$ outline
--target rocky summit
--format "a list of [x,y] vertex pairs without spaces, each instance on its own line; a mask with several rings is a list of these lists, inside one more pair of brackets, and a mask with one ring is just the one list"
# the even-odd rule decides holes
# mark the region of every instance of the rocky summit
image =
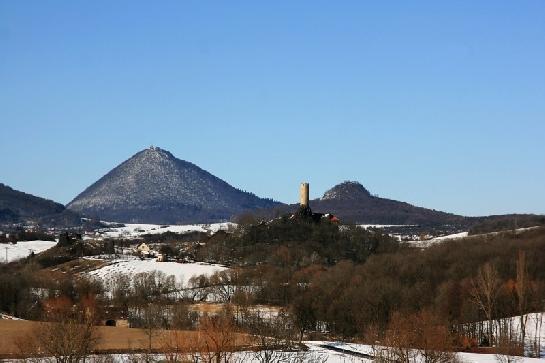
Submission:
[[68,208],[88,216],[104,220],[129,223],[151,223],[168,224],[191,223],[205,223],[229,220],[233,215],[254,209],[275,207],[278,203],[270,199],[260,198],[253,194],[238,189],[194,164],[177,158],[167,151],[157,147],[151,147],[136,154],[116,167],[89,187],[68,204]]
[[370,193],[361,183],[354,181],[346,181],[341,183],[326,191],[321,199],[324,200],[358,200],[367,198],[372,197]]

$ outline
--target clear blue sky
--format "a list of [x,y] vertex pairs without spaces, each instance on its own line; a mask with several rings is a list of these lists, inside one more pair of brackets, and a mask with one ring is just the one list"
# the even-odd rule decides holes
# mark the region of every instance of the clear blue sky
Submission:
[[343,180],[358,180],[375,194],[431,208],[469,215],[521,212],[545,213],[545,1],[307,1],[46,1],[0,0],[0,182],[24,191],[66,203],[116,165],[151,144],[165,148],[181,159],[189,160],[238,187],[285,202],[296,201],[299,181],[310,181],[312,198],[320,196],[326,189]]

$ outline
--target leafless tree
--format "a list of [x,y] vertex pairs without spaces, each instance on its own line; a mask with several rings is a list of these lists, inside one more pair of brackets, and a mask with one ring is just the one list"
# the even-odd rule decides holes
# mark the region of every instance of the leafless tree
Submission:
[[44,359],[59,363],[73,363],[84,362],[92,352],[99,340],[99,336],[95,326],[94,315],[94,309],[92,304],[84,304],[81,306],[73,306],[70,300],[66,298],[58,298],[49,300],[46,304],[46,318],[51,321],[41,323],[35,331],[19,342],[21,353],[31,355],[49,357]]
[[526,315],[527,309],[528,275],[526,261],[526,256],[524,251],[519,251],[517,260],[516,269],[516,286],[515,290],[517,297],[518,309],[520,325],[520,339],[523,343],[525,341],[526,333],[526,327],[528,316]]
[[476,277],[472,279],[471,284],[472,285],[470,293],[473,301],[484,314],[488,323],[487,328],[487,336],[489,344],[493,344],[493,336],[494,316],[497,296],[499,291],[500,282],[496,268],[491,263],[486,263],[479,269]]
[[251,312],[247,318],[247,323],[248,329],[253,339],[252,339],[255,350],[253,356],[259,363],[280,363],[293,361],[301,347],[301,344],[297,343],[297,332],[291,327],[291,323],[288,316],[284,311],[280,311],[273,320],[265,319],[257,312]]
[[232,269],[228,270],[220,271],[215,273],[209,277],[209,282],[211,286],[211,291],[220,301],[225,302],[231,302],[236,290],[237,279],[239,272],[237,269]]
[[[163,306],[159,304],[148,303],[143,310],[143,325],[144,331],[148,339],[148,349],[147,354],[151,355],[153,351],[153,338],[160,334],[159,333],[158,328],[164,327],[165,323],[164,315],[165,311]],[[149,362],[149,359],[146,359],[146,362]]]
[[235,348],[236,332],[236,328],[231,318],[225,314],[223,314],[216,316],[205,316],[200,319],[199,326],[200,344],[201,348],[199,355],[204,362],[209,363],[225,363],[231,360]]
[[423,311],[416,314],[405,315],[398,313],[393,314],[386,330],[382,333],[377,326],[373,326],[368,329],[366,333],[366,340],[371,344],[375,361],[380,362],[402,362],[445,363],[456,362],[457,358],[452,352],[453,347],[450,334],[446,326],[439,320],[437,316],[427,311]]
[[530,349],[532,356],[537,357],[541,357],[541,332],[543,324],[543,313],[539,312],[539,313],[532,314],[531,319],[533,323],[534,333],[531,339]]
[[[504,327],[500,327],[500,332],[498,337],[497,337],[495,350],[496,352],[495,357],[498,362],[503,363],[513,363],[521,361],[524,349],[523,350],[523,345],[510,331],[510,329]],[[510,319],[505,319],[502,325],[507,324],[511,325]],[[509,321],[506,324],[505,321]]]
[[189,335],[177,330],[163,332],[162,339],[162,347],[164,351],[164,357],[167,362],[187,362],[198,361],[198,356],[195,355],[198,351],[198,341],[194,335]]

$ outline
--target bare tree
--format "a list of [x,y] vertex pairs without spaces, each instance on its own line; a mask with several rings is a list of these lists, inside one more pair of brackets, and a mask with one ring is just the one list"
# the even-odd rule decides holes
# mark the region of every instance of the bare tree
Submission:
[[238,278],[239,272],[236,268],[231,270],[227,270],[221,271],[215,273],[209,277],[209,282],[211,286],[211,291],[219,301],[222,301],[227,303],[231,301],[236,290],[237,276]]
[[284,311],[280,311],[274,320],[265,319],[257,312],[251,313],[248,318],[248,329],[252,336],[255,349],[253,356],[259,363],[275,363],[292,362],[297,355],[296,353],[302,346],[296,342],[297,334],[291,327],[290,319]]
[[98,333],[94,324],[94,307],[91,301],[81,306],[74,306],[68,298],[63,297],[59,298],[51,299],[45,303],[45,317],[50,322],[42,322],[39,326],[33,333],[26,337],[24,342],[19,342],[21,351],[26,354],[30,353],[35,356],[40,356],[51,357],[50,360],[59,363],[73,363],[84,362],[95,347],[99,339]]
[[498,362],[503,363],[513,363],[521,361],[524,350],[523,345],[515,336],[517,334],[513,334],[510,327],[511,325],[511,319],[504,319],[500,324],[499,334],[496,341],[496,345],[495,350],[496,352],[495,357]]
[[198,340],[194,334],[189,334],[175,330],[170,331],[164,331],[162,338],[162,347],[164,351],[165,360],[168,362],[198,362],[199,359],[198,354],[199,348],[198,344],[199,344]]
[[489,344],[493,344],[493,327],[494,323],[493,319],[496,305],[496,300],[499,290],[500,282],[496,268],[491,263],[486,263],[479,269],[476,277],[471,280],[471,296],[473,301],[484,314],[488,323],[487,328],[487,336]]
[[526,326],[528,317],[525,315],[527,311],[527,302],[528,280],[528,275],[526,261],[526,256],[524,251],[519,251],[517,260],[516,269],[516,286],[515,290],[517,297],[518,309],[520,324],[520,338],[521,342],[524,342],[526,334]]
[[405,315],[398,313],[393,314],[387,328],[383,333],[377,326],[372,326],[367,330],[365,338],[371,345],[373,350],[374,360],[380,362],[404,362],[441,363],[456,362],[457,358],[453,352],[452,338],[448,329],[437,316],[428,311],[422,311],[416,314]]
[[541,354],[541,332],[543,324],[543,313],[539,312],[532,315],[531,321],[532,319],[534,326],[534,334],[531,339],[530,349],[532,356],[540,358]]
[[199,322],[200,345],[201,347],[200,356],[203,361],[207,363],[217,363],[228,362],[231,360],[235,346],[236,340],[235,326],[232,319],[224,313],[220,315],[211,317],[207,316],[202,317]]
[[[147,354],[151,356],[153,349],[153,338],[159,334],[158,328],[164,327],[165,323],[164,312],[164,306],[157,303],[148,303],[143,310],[143,325],[144,331],[148,339],[148,350]],[[147,358],[146,361],[150,361]]]

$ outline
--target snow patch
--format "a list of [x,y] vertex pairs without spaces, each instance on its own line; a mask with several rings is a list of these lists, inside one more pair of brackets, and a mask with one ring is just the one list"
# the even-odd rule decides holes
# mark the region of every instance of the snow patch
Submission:
[[[32,252],[36,254],[43,252],[55,246],[58,243],[55,241],[48,241],[37,240],[33,241],[21,241],[14,244],[9,243],[7,244],[0,244],[0,261],[3,262],[11,262],[19,260],[29,256]],[[7,254],[7,261],[6,260],[6,252]]]
[[186,234],[195,232],[208,233],[215,233],[219,231],[227,231],[237,227],[236,223],[224,222],[222,223],[205,224],[183,225],[169,225],[147,224],[126,224],[122,227],[115,227],[107,229],[101,231],[104,237],[113,238],[136,238],[148,234],[161,234],[166,232],[170,232],[178,234]]
[[224,266],[215,264],[199,263],[158,262],[154,260],[115,260],[110,264],[88,273],[89,276],[105,281],[110,279],[117,274],[124,274],[133,276],[139,273],[158,271],[162,272],[168,276],[174,276],[177,284],[181,284],[186,286],[190,278],[194,276],[205,275],[209,276],[217,272],[228,269]]

